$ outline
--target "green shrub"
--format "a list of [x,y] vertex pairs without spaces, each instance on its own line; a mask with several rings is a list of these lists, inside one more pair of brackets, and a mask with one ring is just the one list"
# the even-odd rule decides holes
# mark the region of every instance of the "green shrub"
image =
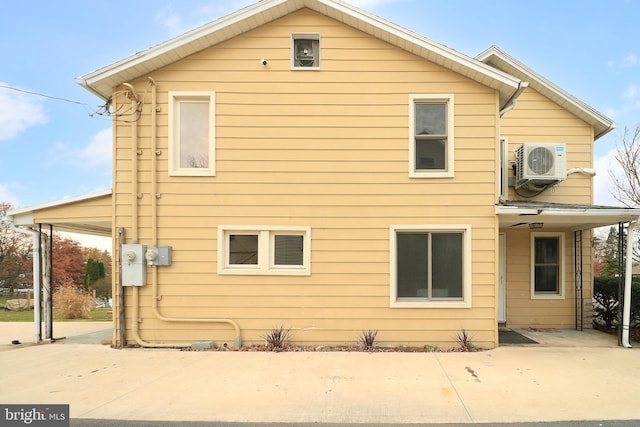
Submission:
[[[604,324],[609,329],[617,325],[618,308],[620,303],[619,286],[619,278],[615,277],[595,277],[594,282],[594,292],[593,296],[595,301],[594,308],[594,323],[599,324]],[[640,324],[640,278],[633,278],[632,283],[631,310],[631,324],[636,325]]]

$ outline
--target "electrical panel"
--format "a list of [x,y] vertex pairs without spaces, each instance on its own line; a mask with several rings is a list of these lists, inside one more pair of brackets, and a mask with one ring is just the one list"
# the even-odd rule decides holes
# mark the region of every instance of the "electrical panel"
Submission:
[[146,261],[145,256],[146,252],[146,245],[136,244],[122,244],[121,249],[122,286],[144,286],[146,283]]

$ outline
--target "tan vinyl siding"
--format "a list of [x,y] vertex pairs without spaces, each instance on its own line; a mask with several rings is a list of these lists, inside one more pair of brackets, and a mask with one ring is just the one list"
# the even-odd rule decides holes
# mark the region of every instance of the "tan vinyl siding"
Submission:
[[[514,150],[524,143],[533,142],[542,142],[565,143],[567,150],[567,169],[576,168],[593,168],[593,128],[561,107],[529,87],[519,98],[515,109],[506,113],[501,120],[501,136],[509,138],[509,160],[515,160]],[[534,200],[552,202],[588,204],[592,203],[592,177],[580,173],[569,175],[565,180],[539,196]],[[510,188],[509,193],[509,200],[522,199]]]
[[[528,228],[517,230],[508,230],[507,235],[508,248],[506,264],[507,274],[507,326],[512,327],[571,328],[576,326],[576,296],[574,254],[574,232],[570,230],[544,230],[548,231],[561,231],[565,232],[564,277],[564,298],[553,300],[531,298],[531,247],[530,232]],[[592,268],[591,233],[583,230],[582,239],[582,249],[583,299],[589,302],[592,295]],[[584,327],[591,327],[591,319],[583,319]]]
[[74,202],[73,204],[48,207],[46,209],[34,211],[34,223],[48,224],[53,223],[111,223],[111,195],[106,195],[101,197],[93,198],[91,200]]
[[[576,320],[576,304],[574,250],[574,234],[572,230],[554,230],[565,232],[565,298],[561,300],[537,300],[531,298],[531,262],[529,228],[517,230],[505,230],[507,234],[507,327],[574,327]],[[515,109],[505,114],[501,121],[501,135],[509,139],[509,160],[515,160],[513,151],[522,144],[528,142],[557,142],[566,144],[567,152],[567,169],[576,168],[593,168],[593,128],[529,87],[519,98]],[[592,177],[584,174],[577,173],[568,176],[566,180],[537,196],[531,200],[563,203],[591,204],[593,200],[592,193]],[[591,234],[588,230],[583,232],[583,298],[589,303],[592,293],[592,249],[590,243]],[[510,187],[508,199],[513,200],[526,200],[518,196]],[[590,319],[583,319],[584,326],[591,327]]]
[[[496,346],[495,302],[497,251],[497,222],[493,210],[496,190],[497,94],[488,88],[309,10],[302,10],[204,51],[151,74],[158,86],[158,214],[158,244],[173,246],[173,264],[159,269],[159,309],[164,316],[232,318],[241,326],[244,343],[257,343],[274,326],[292,327],[294,341],[308,345],[353,343],[364,329],[376,329],[380,343],[423,346],[429,344],[452,346],[461,327],[471,332],[478,346]],[[389,309],[389,229],[392,224],[471,224],[472,239],[472,309]],[[217,274],[217,228],[220,224],[242,226],[309,226],[312,232],[311,276],[230,276]],[[216,91],[216,177],[169,177],[167,161],[168,91]],[[409,94],[453,93],[455,98],[455,178],[413,179],[408,178],[409,128]],[[151,309],[151,285],[140,288],[140,337],[146,340],[183,344],[206,339],[233,344],[233,331],[226,325],[164,322],[156,318]],[[131,227],[131,125],[116,123],[115,194],[116,227]],[[151,130],[147,95],[139,125],[139,241],[147,245],[151,241]],[[296,32],[321,33],[321,71],[290,71],[290,34]],[[132,340],[133,299],[129,288],[126,300],[128,340]],[[134,82],[139,93],[145,93],[146,77]],[[269,60],[266,67],[260,64],[261,57]]]

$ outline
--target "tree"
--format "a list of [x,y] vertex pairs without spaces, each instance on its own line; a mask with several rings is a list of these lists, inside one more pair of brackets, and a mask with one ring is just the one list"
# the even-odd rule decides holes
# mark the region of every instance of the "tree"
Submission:
[[600,271],[600,277],[617,277],[619,273],[619,264],[618,231],[616,227],[611,227],[606,240],[603,245],[602,250],[602,255]]
[[[621,142],[616,144],[616,152],[614,158],[620,168],[619,174],[610,171],[610,175],[613,181],[616,193],[612,193],[615,198],[624,205],[628,207],[640,207],[640,125],[637,125],[632,129],[625,127],[622,137]],[[633,249],[633,259],[635,264],[640,262],[640,239],[636,238]]]
[[[28,275],[32,270],[32,242],[28,235],[18,232],[12,227],[10,223],[0,220],[0,287],[7,287],[12,290],[21,275]],[[4,216],[7,211],[11,210],[11,205],[0,201],[0,217]]]
[[616,144],[616,153],[613,157],[620,167],[621,175],[610,172],[616,191],[613,195],[619,202],[628,207],[640,207],[640,125],[636,125],[636,127],[632,130],[625,127],[622,137],[621,142]]
[[58,233],[53,232],[53,285],[54,289],[60,286],[71,283],[75,287],[84,288],[85,264],[82,254],[82,248],[79,242],[69,237],[64,237]]
[[96,248],[84,248],[82,250],[86,265],[85,282],[85,288],[89,291],[95,291],[96,296],[100,298],[109,298],[112,296],[111,281],[111,268],[112,262],[110,254],[106,251],[102,251]]

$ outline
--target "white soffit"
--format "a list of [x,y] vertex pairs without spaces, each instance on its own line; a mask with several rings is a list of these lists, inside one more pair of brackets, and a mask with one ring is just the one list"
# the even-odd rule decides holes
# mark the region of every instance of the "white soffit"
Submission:
[[430,61],[459,73],[499,92],[502,106],[518,88],[519,79],[493,67],[362,10],[338,0],[262,0],[243,9],[143,51],[77,78],[79,84],[103,99],[108,99],[114,87],[154,71],[188,56],[305,7],[316,11]]

